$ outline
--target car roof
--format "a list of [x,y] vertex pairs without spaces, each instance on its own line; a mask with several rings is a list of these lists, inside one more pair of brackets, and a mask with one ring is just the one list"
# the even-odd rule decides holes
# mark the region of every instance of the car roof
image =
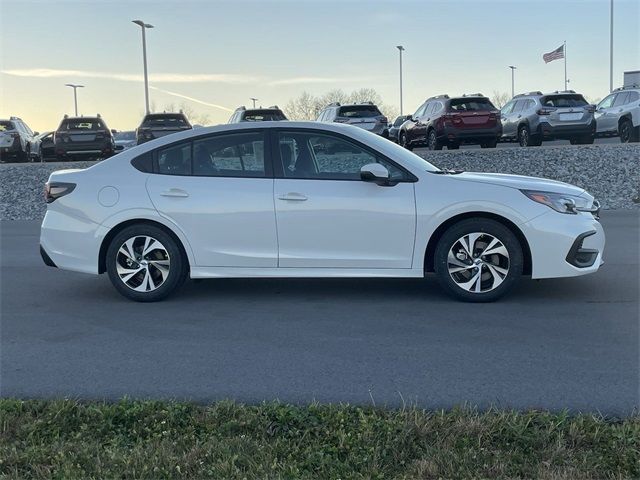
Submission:
[[153,113],[149,113],[145,114],[145,118],[148,117],[152,117],[173,116],[184,116],[186,115],[182,112],[157,112]]
[[63,120],[74,120],[72,121],[79,120],[102,120],[102,118],[98,116],[81,116],[75,117],[67,116],[69,117],[64,117]]

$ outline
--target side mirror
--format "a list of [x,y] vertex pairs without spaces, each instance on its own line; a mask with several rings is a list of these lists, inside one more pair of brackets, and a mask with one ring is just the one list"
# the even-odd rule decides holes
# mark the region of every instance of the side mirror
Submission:
[[361,168],[360,175],[362,181],[368,182],[372,182],[378,185],[385,186],[390,185],[390,174],[387,168],[381,164],[377,163],[371,163],[365,165]]
[[34,136],[38,136],[40,133],[37,131],[35,131],[34,134]]

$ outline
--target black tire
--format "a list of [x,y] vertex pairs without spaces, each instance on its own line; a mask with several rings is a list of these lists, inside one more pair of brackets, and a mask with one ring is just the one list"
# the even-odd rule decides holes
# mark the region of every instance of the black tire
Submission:
[[399,144],[403,147],[410,151],[414,148],[410,145],[410,144],[407,137],[407,133],[403,131],[403,132],[400,133],[399,138]]
[[427,134],[427,145],[429,150],[442,150],[443,146],[441,142],[438,140],[437,135],[434,129],[431,129]]
[[[185,280],[188,274],[188,261],[185,257],[176,239],[164,230],[156,226],[147,224],[140,224],[127,227],[115,235],[108,247],[106,257],[107,272],[111,282],[118,292],[128,299],[141,302],[152,302],[162,300],[176,291]],[[131,238],[136,238],[132,246],[139,263],[133,262],[132,267],[126,264],[127,256],[120,252],[121,247]],[[149,237],[159,242],[164,249],[154,249],[144,258],[139,257],[145,240],[141,237]],[[118,265],[124,268],[129,268],[133,271],[140,266],[140,271],[131,277],[127,284],[121,279],[118,270]],[[162,270],[150,263],[155,262],[168,262],[168,274],[162,276]],[[163,277],[163,281],[155,289],[149,290],[148,288],[155,279],[156,283]],[[150,291],[137,291],[133,288],[137,286]],[[146,260],[151,261],[148,265],[144,266]],[[147,281],[147,275],[151,277],[151,281]]]
[[630,119],[624,119],[619,123],[618,131],[621,143],[625,143],[638,142],[640,134],[640,126],[634,128],[632,123]]
[[518,130],[517,140],[521,147],[525,147],[540,146],[542,142],[542,140],[536,136],[530,133],[530,128],[526,125],[521,125]]
[[497,139],[493,139],[493,140],[486,141],[482,143],[481,144],[481,148],[496,148],[498,143]]
[[[459,222],[448,228],[439,240],[435,250],[434,261],[435,271],[439,282],[445,291],[459,300],[471,302],[489,302],[494,301],[506,294],[517,282],[521,278],[523,270],[523,258],[522,247],[517,237],[508,227],[492,219],[480,218],[471,218]],[[463,246],[457,241],[465,236],[474,233],[483,234],[475,240],[470,253],[479,253],[482,248],[486,248],[491,236],[498,240],[505,247],[508,254],[505,261],[505,256],[498,254],[490,255],[481,258],[469,257],[463,261],[456,255],[458,261],[470,266],[461,271],[450,273],[449,268],[449,253],[456,245]],[[494,285],[494,277],[490,269],[482,263],[490,263],[493,268],[500,264],[501,269],[506,270],[506,274],[495,288],[488,288]],[[481,291],[477,293],[467,290],[458,284],[467,281],[471,282],[479,274]],[[477,285],[477,280],[468,287],[473,290]],[[454,279],[454,275],[458,278],[458,283]]]

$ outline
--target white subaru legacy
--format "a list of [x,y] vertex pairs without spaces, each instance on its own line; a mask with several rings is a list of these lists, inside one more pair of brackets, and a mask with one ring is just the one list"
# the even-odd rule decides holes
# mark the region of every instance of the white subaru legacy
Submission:
[[598,219],[599,203],[583,189],[557,181],[502,174],[468,173],[440,169],[405,149],[363,129],[334,123],[294,122],[263,122],[225,125],[182,132],[137,146],[84,170],[65,170],[52,173],[44,191],[48,207],[41,229],[41,254],[46,265],[91,274],[107,273],[117,291],[136,301],[158,301],[176,290],[186,278],[239,277],[421,277],[433,271],[444,289],[462,301],[493,301],[506,293],[524,274],[534,279],[577,276],[596,272],[602,262],[605,235]]

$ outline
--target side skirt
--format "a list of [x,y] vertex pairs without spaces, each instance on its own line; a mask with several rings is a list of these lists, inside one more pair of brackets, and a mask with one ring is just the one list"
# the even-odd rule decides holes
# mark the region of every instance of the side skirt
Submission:
[[190,277],[194,279],[203,278],[338,278],[342,277],[349,278],[372,278],[376,277],[399,278],[419,278],[424,276],[423,269],[362,269],[340,268],[253,268],[231,267],[191,267],[190,272]]

